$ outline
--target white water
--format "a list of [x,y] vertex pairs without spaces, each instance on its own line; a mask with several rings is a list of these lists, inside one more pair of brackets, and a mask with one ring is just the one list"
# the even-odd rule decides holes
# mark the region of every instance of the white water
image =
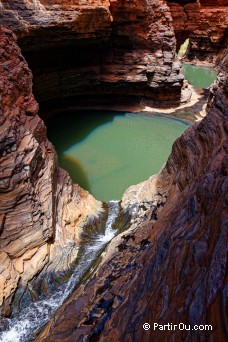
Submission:
[[39,0],[33,0],[34,7],[36,10],[40,10],[45,11],[46,10],[44,6],[41,4]]
[[79,262],[74,272],[65,287],[55,293],[49,298],[32,303],[19,315],[21,316],[11,319],[7,319],[9,325],[8,330],[0,334],[0,342],[21,342],[32,341],[35,337],[36,333],[43,325],[49,321],[56,311],[62,304],[82,278],[85,273],[90,269],[92,263],[96,258],[104,247],[115,235],[118,232],[112,228],[112,226],[118,214],[119,201],[109,201],[109,213],[105,228],[104,234],[99,234],[85,246],[85,251],[81,257]]

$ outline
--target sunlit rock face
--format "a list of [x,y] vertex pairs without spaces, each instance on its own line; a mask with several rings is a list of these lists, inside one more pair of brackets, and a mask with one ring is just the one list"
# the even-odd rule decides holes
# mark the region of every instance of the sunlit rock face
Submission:
[[[125,193],[122,200],[123,210],[130,210],[133,215],[130,229],[113,240],[100,267],[72,296],[61,308],[36,341],[81,341],[85,339],[89,341],[164,341],[168,340],[183,341],[215,340],[226,341],[225,321],[227,282],[226,276],[227,260],[227,215],[228,161],[227,156],[228,148],[227,141],[228,97],[227,56],[221,62],[221,71],[211,91],[207,114],[205,118],[191,127],[174,143],[171,155],[161,172],[139,185],[130,187]],[[162,325],[183,323],[189,329],[170,329],[154,328],[154,323]],[[212,325],[212,330],[193,330],[195,325],[206,325]],[[145,332],[142,325],[147,322],[152,327]]]
[[4,0],[0,22],[11,27],[18,37],[18,42],[27,61],[33,72],[35,97],[41,105],[45,103],[47,107],[79,103],[104,102],[104,99],[108,99],[112,102],[114,97],[120,96],[150,99],[156,105],[165,106],[183,101],[187,101],[187,97],[181,97],[181,91],[183,84],[183,76],[180,68],[180,64],[176,57],[176,44],[169,7],[162,0],[132,1],[113,0],[109,1],[13,1]]
[[[58,167],[56,154],[53,145],[47,140],[45,125],[37,114],[38,106],[32,93],[32,75],[15,41],[16,37],[7,28],[0,27],[0,111],[1,115],[0,148],[1,157],[0,170],[0,216],[1,220],[0,231],[0,304],[3,313],[9,314],[10,310],[9,305],[14,293],[17,288],[26,288],[28,282],[45,267],[47,272],[51,272],[53,265],[55,265],[55,272],[67,270],[76,256],[82,228],[88,217],[94,217],[102,211],[101,204],[77,185],[73,185],[67,173]],[[61,257],[61,263],[56,265],[57,259]],[[70,243],[71,253],[67,250]]]
[[[101,203],[72,183],[67,173],[58,168],[55,150],[46,137],[46,130],[43,122],[38,116],[38,106],[32,94],[32,82],[36,98],[45,109],[73,104],[81,101],[93,104],[106,97],[112,100],[122,96],[148,98],[156,105],[165,106],[180,103],[183,78],[180,69],[180,64],[176,57],[176,46],[173,26],[178,34],[178,28],[174,3],[169,2],[173,20],[166,2],[161,0],[133,1],[114,0],[103,1],[1,0],[0,5],[0,23],[12,29],[17,37],[8,29],[2,27],[0,31],[0,118],[1,122],[0,143],[1,158],[0,193],[0,305],[3,314],[8,315],[10,311],[10,304],[17,288],[20,296],[38,273],[45,275],[51,272],[62,272],[69,268],[71,262],[75,259],[82,229],[88,219],[98,216],[102,211]],[[158,269],[157,256],[150,244],[158,249],[167,243],[162,233],[167,228],[173,244],[176,236],[165,223],[169,222],[174,227],[189,227],[195,231],[194,221],[208,219],[209,238],[214,239],[221,235],[210,233],[213,209],[220,210],[217,194],[223,198],[222,174],[227,171],[223,160],[225,148],[222,144],[226,128],[224,121],[226,105],[225,91],[213,89],[209,105],[211,114],[174,145],[174,151],[162,173],[148,183],[150,191],[142,185],[143,192],[139,189],[135,198],[128,191],[123,197],[123,209],[132,211],[132,224],[140,224],[143,218],[149,218],[148,224],[139,230],[132,247],[137,252],[139,244],[142,251],[149,245],[150,257]],[[219,257],[215,260],[209,247],[210,240],[204,242],[203,232],[199,229],[203,242],[196,234],[196,247],[187,247],[187,243],[178,247],[186,270],[191,266],[191,259],[188,265],[184,258],[187,252],[201,251],[195,258],[200,261],[205,252],[212,265],[207,271],[208,276],[218,280],[203,304],[204,309],[211,305],[211,313],[216,312],[219,301],[216,290],[223,287],[222,267],[218,275],[212,273]],[[219,18],[222,28],[225,24],[224,9],[202,9],[200,13],[206,14],[200,22],[201,29],[200,33],[187,27],[188,32],[194,32],[196,40],[212,31],[215,44],[221,41],[221,35],[216,33],[214,24]],[[158,293],[168,292],[168,297],[173,294],[169,285],[170,267],[164,278],[167,287],[161,287]],[[130,238],[118,248],[120,261],[131,242]],[[199,14],[198,7],[189,7],[189,12],[188,23]],[[167,222],[157,220],[165,205]],[[119,333],[113,330],[113,336],[120,334],[126,323],[126,317],[119,326]],[[129,277],[129,287],[134,274],[124,273],[123,284]],[[180,299],[184,305],[185,289],[180,286]],[[104,265],[104,278],[114,270]],[[126,272],[134,272],[135,266],[130,261]],[[179,263],[176,267],[179,278],[189,275],[187,271],[179,274]],[[34,77],[33,81],[24,57],[32,70]],[[88,334],[92,333],[93,326],[87,324]],[[156,307],[167,306],[155,300]],[[116,308],[123,301],[117,297]],[[218,249],[223,251],[223,245],[218,242]],[[127,261],[131,256],[131,251],[125,255]],[[207,31],[206,19],[212,29]],[[217,154],[219,136],[221,149]],[[145,302],[139,300],[145,311]],[[174,246],[170,254],[175,256]],[[206,184],[200,177],[204,174]],[[194,192],[198,186],[202,191]],[[120,317],[125,316],[121,308]],[[161,285],[159,278],[154,282]],[[138,259],[144,261],[141,253]],[[141,291],[138,282],[135,287]],[[183,16],[179,14],[181,25]],[[86,300],[91,300],[87,293]],[[154,273],[148,271],[143,275]],[[164,203],[169,200],[169,205]]]
[[221,49],[225,47],[225,39],[227,35],[228,19],[227,13],[228,9],[228,0],[207,1],[197,0],[189,1],[167,0],[167,3],[170,9],[173,20],[173,25],[177,41],[177,51],[187,38],[190,38],[189,47],[187,51],[186,60],[194,62],[205,62],[213,64],[215,63],[216,57]]

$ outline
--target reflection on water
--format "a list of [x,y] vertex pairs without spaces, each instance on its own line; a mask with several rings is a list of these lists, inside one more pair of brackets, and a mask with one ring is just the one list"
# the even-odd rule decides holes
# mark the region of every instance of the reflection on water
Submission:
[[172,144],[177,137],[181,135],[186,128],[186,124],[179,121],[161,117],[131,114],[119,114],[115,113],[90,111],[91,112],[77,112],[69,114],[64,113],[47,122],[48,130],[48,136],[55,146],[58,153],[60,166],[67,170],[70,174],[74,182],[79,184],[84,188],[90,191],[97,199],[108,200],[115,198],[120,199],[124,191],[131,185],[147,179],[151,175],[157,173],[165,162],[171,151]]
[[198,88],[207,88],[213,83],[217,76],[217,74],[215,70],[211,68],[207,67],[196,66],[188,64],[182,64],[183,70],[186,80],[195,87]]
[[75,157],[69,154],[64,154],[64,153],[60,155],[59,159],[59,163],[61,167],[62,167],[70,173],[72,181],[76,183],[80,184],[81,187],[85,189],[90,189],[89,181],[87,175],[86,171],[83,166],[81,162]]

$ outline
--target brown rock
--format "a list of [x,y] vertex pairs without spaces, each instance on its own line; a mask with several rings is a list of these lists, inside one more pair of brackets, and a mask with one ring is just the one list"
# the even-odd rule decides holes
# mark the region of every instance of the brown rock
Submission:
[[227,35],[228,19],[228,0],[204,1],[200,0],[186,1],[178,1],[167,1],[173,20],[173,25],[177,41],[177,51],[187,38],[190,40],[189,45],[185,59],[192,62],[215,64],[216,58],[220,50],[226,47],[225,40]]
[[[145,216],[141,215],[139,220],[133,220],[130,229],[113,240],[109,247],[102,263],[97,270],[71,297],[58,311],[54,317],[36,340],[44,342],[51,341],[134,341],[226,341],[226,302],[227,280],[226,270],[227,266],[227,199],[228,179],[225,167],[227,163],[227,146],[228,76],[220,74],[208,112],[205,118],[191,127],[174,143],[171,155],[161,172],[144,183],[129,189],[123,197],[123,207],[129,209],[136,208],[139,213],[147,201],[150,207],[144,208]],[[154,329],[154,323],[164,325],[170,323],[178,325],[177,329]],[[212,329],[194,330],[195,325],[206,325],[211,325]],[[142,325],[147,322],[152,328],[146,332]],[[178,329],[180,323],[184,323],[190,330]],[[222,69],[227,71],[227,63]]]
[[[106,340],[110,333],[113,340],[118,340],[122,336],[128,341],[135,333],[136,339],[144,338],[144,330],[135,331],[136,323],[141,326],[145,320],[163,322],[171,318],[183,322],[212,322],[215,327],[215,337],[224,338],[221,322],[225,319],[218,308],[225,307],[219,293],[224,291],[224,228],[226,223],[223,210],[227,178],[227,146],[225,142],[227,131],[227,85],[223,75],[219,75],[220,88],[213,87],[208,105],[209,114],[202,122],[197,124],[175,143],[171,157],[160,174],[126,193],[123,202],[123,209],[133,212],[131,231],[122,235],[111,245],[106,260],[92,279],[78,290],[75,297],[59,311],[65,313],[65,322],[58,313],[55,323],[49,323],[50,333],[46,340],[76,339],[82,334],[95,336],[100,334],[100,326],[111,316],[99,338]],[[157,106],[180,102],[183,79],[175,52],[176,46],[174,30],[179,44],[191,33],[189,58],[207,59],[214,62],[215,53],[222,47],[224,56],[217,63],[221,64],[226,53],[223,40],[227,26],[225,2],[216,1],[217,8],[186,1],[185,6],[169,1],[169,8],[163,0],[131,1],[116,0],[102,1],[3,0],[0,7],[0,22],[13,30],[34,75],[34,90],[37,98],[46,110],[72,103],[76,103],[78,99],[96,101],[105,97],[113,101],[113,95],[151,98]],[[10,312],[9,305],[17,288],[26,286],[41,271],[41,277],[52,272],[65,271],[76,257],[82,229],[88,217],[97,215],[102,212],[101,204],[77,185],[73,185],[67,173],[58,167],[54,148],[46,138],[46,129],[43,122],[38,116],[38,106],[32,94],[32,76],[10,29],[0,27],[0,151],[1,155],[0,174],[0,302],[8,316]],[[174,337],[188,339],[184,332],[177,332]],[[97,302],[98,309],[93,316],[89,310]],[[150,331],[144,340],[160,336]],[[218,214],[215,219],[212,214],[215,209]],[[73,247],[69,253],[68,242]],[[206,279],[211,285],[207,290]]]
[[[101,204],[85,191],[73,185],[68,174],[57,167],[55,150],[46,137],[46,129],[43,122],[37,115],[38,107],[32,93],[32,76],[15,42],[15,37],[10,30],[0,27],[0,45],[1,49],[0,60],[0,92],[1,100],[0,104],[1,112],[0,151],[1,155],[0,170],[0,211],[1,215],[0,246],[0,305],[15,292],[19,283],[25,285],[46,266],[46,272],[50,272],[56,257],[56,247],[62,255],[62,265],[69,269],[69,260],[74,258],[79,244],[81,230],[88,217],[93,217],[102,211]],[[75,246],[72,250],[72,257],[68,254],[66,248],[68,242]],[[57,231],[61,231],[61,241],[60,243]],[[55,272],[59,271],[55,264]]]
[[34,78],[34,90],[36,98],[42,106],[44,113],[54,107],[85,104],[103,103],[105,98],[112,103],[114,95],[140,98],[145,97],[153,100],[154,105],[165,106],[172,104],[178,104],[182,101],[181,94],[183,83],[183,77],[180,64],[175,54],[176,44],[172,24],[172,20],[168,6],[162,0],[132,1],[74,1],[72,6],[72,1],[41,1],[31,2],[18,0],[13,2],[4,0],[0,23],[7,25],[17,34],[19,44],[27,61],[33,72]]

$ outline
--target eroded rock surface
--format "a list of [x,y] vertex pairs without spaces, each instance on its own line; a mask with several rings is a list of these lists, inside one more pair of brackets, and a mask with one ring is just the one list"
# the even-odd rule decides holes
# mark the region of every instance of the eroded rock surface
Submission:
[[145,98],[150,98],[154,105],[166,106],[171,104],[177,104],[189,100],[190,92],[185,92],[181,97],[181,90],[183,86],[183,76],[180,63],[176,56],[176,43],[172,24],[172,20],[168,6],[162,0],[132,1],[115,0],[107,1],[30,1],[21,0],[13,1],[4,0],[0,18],[1,23],[13,29],[19,39],[19,44],[34,76],[34,90],[36,98],[40,104],[45,102],[46,108],[72,105],[97,102],[104,103],[105,99],[111,101],[118,96]]
[[187,38],[189,38],[189,45],[186,56],[186,60],[195,63],[204,63],[215,64],[216,58],[221,49],[226,47],[225,41],[228,34],[228,1],[226,0],[207,1],[199,0],[186,1],[176,0],[166,0],[170,9],[173,20],[173,25],[177,41],[177,51]]
[[[133,335],[136,340],[164,340],[169,332],[144,331],[141,326],[146,321],[153,323],[181,322],[189,324],[213,324],[214,331],[201,336],[206,339],[211,336],[223,341],[225,334],[225,244],[227,173],[227,79],[221,74],[218,83],[214,86],[209,99],[207,117],[184,134],[174,145],[172,153],[163,171],[146,182],[128,190],[124,195],[122,207],[132,213],[132,224],[129,232],[124,233],[113,242],[102,265],[92,279],[85,283],[59,312],[38,340],[73,341],[81,339],[85,336],[106,341],[131,340]],[[9,26],[14,32],[34,75],[34,89],[37,99],[47,106],[65,106],[79,99],[92,103],[104,95],[111,98],[119,96],[144,96],[161,105],[180,102],[183,77],[177,57],[174,29],[179,45],[183,32],[192,34],[189,56],[195,50],[194,58],[214,60],[215,52],[222,47],[224,55],[218,62],[221,66],[223,57],[228,55],[223,42],[227,20],[225,2],[217,1],[218,8],[200,6],[198,1],[169,1],[169,7],[163,0],[131,1],[116,0],[104,1],[5,0],[0,2],[0,23]],[[82,228],[86,221],[102,212],[101,203],[72,183],[66,172],[58,168],[54,148],[47,139],[45,126],[37,114],[38,106],[32,94],[32,82],[31,73],[15,41],[16,38],[8,28],[0,28],[0,111],[1,127],[0,140],[1,162],[0,187],[0,304],[5,315],[10,313],[10,304],[17,289],[21,290],[19,297],[38,272],[64,272],[76,256]],[[175,338],[189,340],[189,331],[172,332]]]
[[[180,341],[225,341],[227,334],[226,308],[227,304],[227,222],[228,218],[227,203],[228,175],[227,165],[228,139],[228,92],[227,57],[223,62],[222,72],[212,90],[207,115],[204,119],[191,127],[174,143],[171,155],[161,172],[147,181],[129,189],[123,196],[122,207],[138,211],[140,215],[133,219],[131,228],[116,238],[109,247],[102,263],[92,277],[85,282],[59,310],[55,316],[36,340],[44,342],[51,341],[163,341],[171,340]],[[165,330],[154,329],[154,324],[184,323],[190,330],[173,329]],[[193,330],[195,325],[205,325],[212,325],[212,330]],[[146,331],[142,328],[145,321],[151,325],[151,329]]]
[[[77,185],[73,185],[68,174],[58,167],[55,149],[47,139],[45,125],[38,115],[38,106],[32,93],[32,75],[15,41],[16,37],[6,28],[0,27],[0,128],[0,151],[1,155],[0,166],[0,284],[0,307],[4,301],[3,311],[7,315],[10,311],[8,306],[16,289],[21,287],[25,288],[28,282],[45,267],[47,272],[51,271],[54,264],[56,272],[68,269],[72,260],[76,256],[82,228],[88,218],[97,216],[102,210],[101,204]],[[61,255],[61,263],[55,262]],[[71,249],[67,251],[70,243]]]

